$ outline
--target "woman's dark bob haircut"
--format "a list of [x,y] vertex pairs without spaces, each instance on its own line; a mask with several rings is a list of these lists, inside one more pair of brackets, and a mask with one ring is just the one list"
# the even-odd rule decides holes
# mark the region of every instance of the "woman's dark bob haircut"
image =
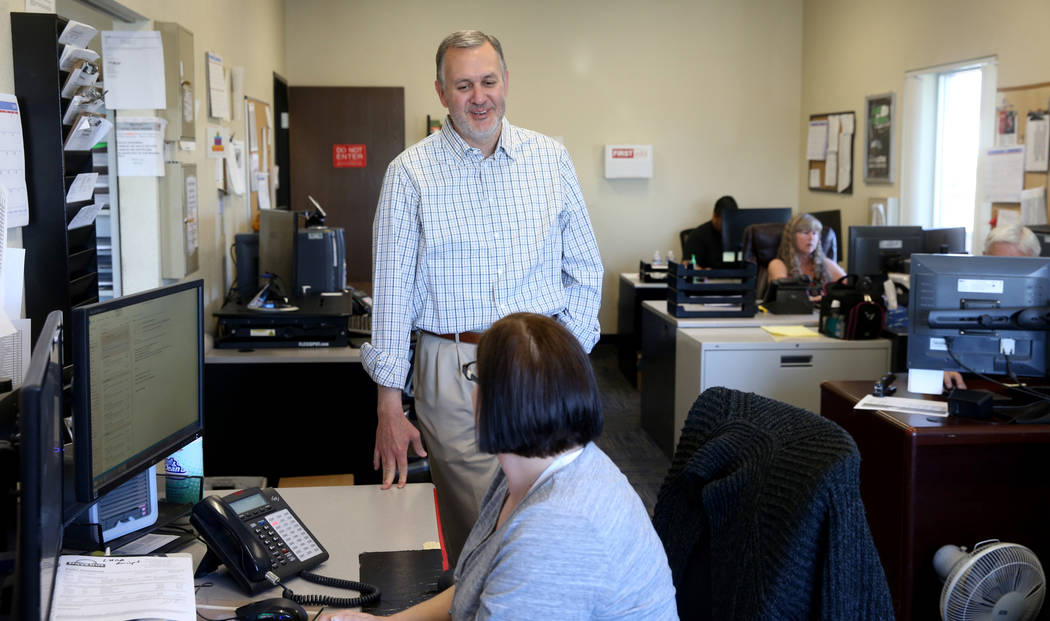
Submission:
[[477,405],[477,431],[480,450],[490,454],[511,453],[525,457],[548,457],[587,443],[599,435],[603,425],[600,395],[589,359],[575,337],[556,320],[539,314],[516,313],[499,320],[483,333],[477,349],[477,368],[479,397]]

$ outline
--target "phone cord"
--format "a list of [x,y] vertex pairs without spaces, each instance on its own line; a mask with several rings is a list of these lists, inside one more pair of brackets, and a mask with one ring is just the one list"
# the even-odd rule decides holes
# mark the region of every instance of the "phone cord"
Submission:
[[303,606],[329,606],[343,608],[352,608],[372,604],[380,599],[380,590],[375,586],[356,581],[334,578],[315,574],[304,570],[300,572],[299,577],[314,583],[336,588],[359,591],[362,596],[351,598],[341,598],[318,595],[296,595],[288,587],[284,586],[283,597],[290,599]]

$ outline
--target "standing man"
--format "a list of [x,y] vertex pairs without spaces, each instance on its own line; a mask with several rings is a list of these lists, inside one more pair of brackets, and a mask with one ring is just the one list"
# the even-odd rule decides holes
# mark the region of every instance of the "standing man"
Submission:
[[717,268],[724,267],[722,238],[721,234],[723,215],[728,211],[737,209],[737,204],[734,197],[726,195],[719,198],[714,207],[711,220],[694,229],[687,237],[683,245],[683,261],[690,261],[694,255],[698,266],[706,268]]
[[479,31],[459,31],[448,36],[438,47],[436,92],[449,114],[443,128],[400,154],[387,169],[374,223],[373,340],[362,348],[363,365],[378,386],[378,423],[373,466],[382,467],[384,490],[397,478],[399,488],[406,482],[407,449],[424,456],[419,433],[402,412],[401,394],[410,366],[410,334],[418,330],[414,375],[415,407],[430,454],[431,473],[437,487],[442,530],[450,561],[454,566],[498,465],[495,457],[477,451],[471,373],[479,334],[502,316],[525,311],[557,317],[589,352],[600,336],[598,320],[603,268],[574,167],[565,148],[547,136],[511,125],[504,117],[509,78],[499,40]]

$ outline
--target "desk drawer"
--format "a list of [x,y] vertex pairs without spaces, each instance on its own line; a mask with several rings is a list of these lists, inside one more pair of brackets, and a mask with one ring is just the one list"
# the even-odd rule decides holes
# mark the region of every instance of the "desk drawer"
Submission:
[[883,342],[880,347],[839,349],[820,348],[766,349],[753,349],[741,350],[704,348],[701,364],[701,391],[713,386],[722,386],[755,393],[819,413],[820,403],[820,382],[826,380],[875,380],[889,369],[889,351]]

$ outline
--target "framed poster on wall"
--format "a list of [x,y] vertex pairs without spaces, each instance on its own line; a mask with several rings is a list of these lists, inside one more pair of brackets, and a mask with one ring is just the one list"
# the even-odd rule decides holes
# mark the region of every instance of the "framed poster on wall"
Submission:
[[893,184],[893,142],[895,115],[895,96],[893,92],[883,94],[867,96],[865,109],[866,129],[864,181],[869,184]]

